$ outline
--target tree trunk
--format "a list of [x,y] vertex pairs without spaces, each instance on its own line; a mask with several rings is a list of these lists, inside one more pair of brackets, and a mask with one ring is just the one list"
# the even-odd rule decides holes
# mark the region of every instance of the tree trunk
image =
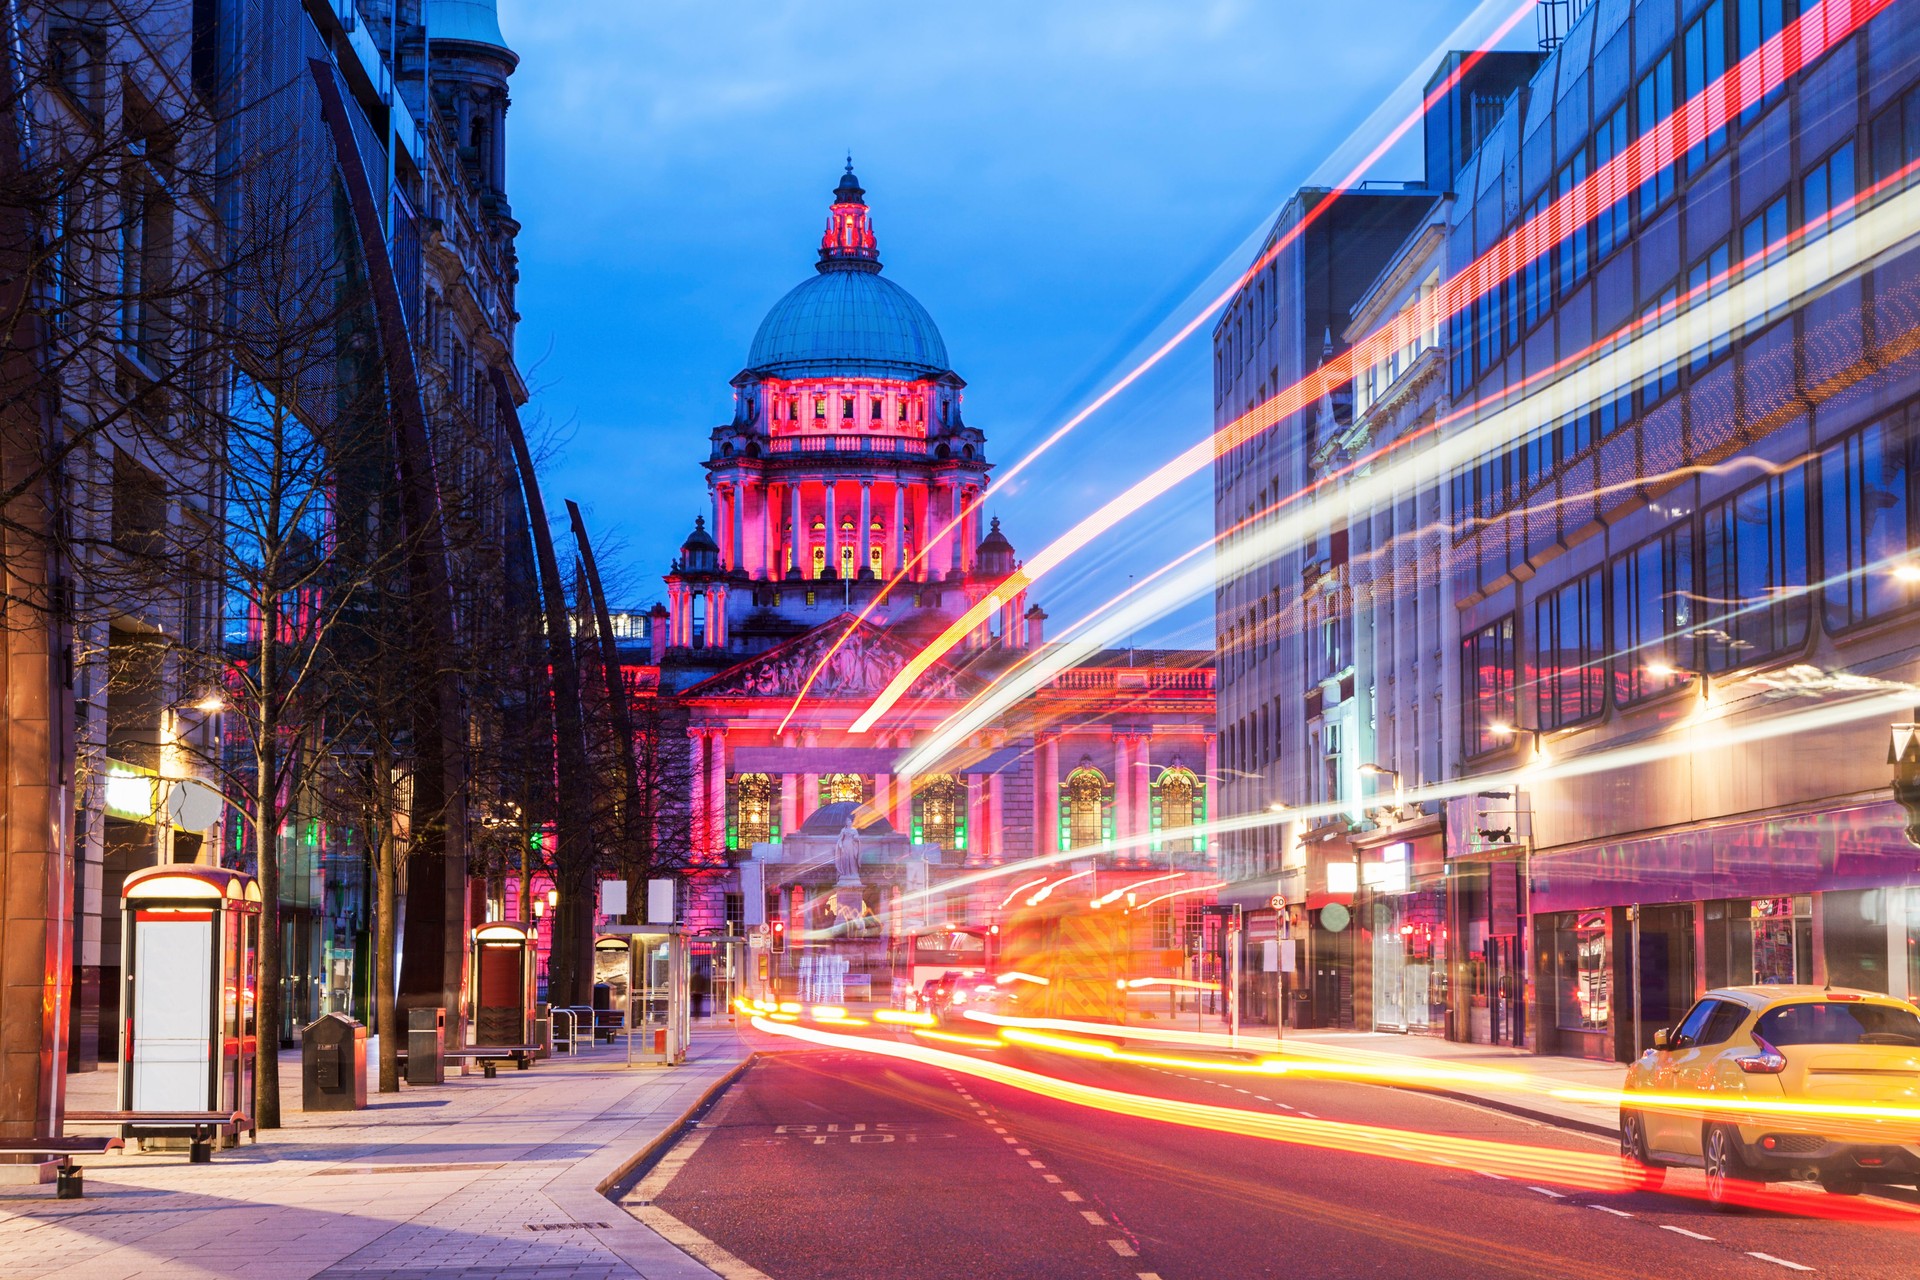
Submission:
[[[279,821],[277,788],[278,758],[277,725],[263,696],[261,721],[254,751],[256,778],[253,823],[262,908],[258,956],[257,1043],[255,1122],[258,1129],[280,1128],[279,1064],[282,960],[280,948],[277,840]],[[262,669],[260,688],[269,691],[268,671]],[[269,662],[264,644],[259,656],[263,669]]]
[[394,800],[391,759],[383,742],[373,754],[374,827],[376,886],[376,1030],[379,1041],[379,1093],[390,1093],[399,1091],[398,1054],[400,1034],[397,989],[396,957],[399,853],[394,828]]

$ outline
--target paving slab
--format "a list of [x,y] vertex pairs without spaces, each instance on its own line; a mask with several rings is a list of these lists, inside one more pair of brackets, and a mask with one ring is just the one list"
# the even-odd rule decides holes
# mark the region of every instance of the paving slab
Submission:
[[[189,1165],[183,1153],[121,1154],[86,1161],[86,1198],[58,1201],[51,1186],[0,1186],[0,1272],[10,1278],[84,1277],[88,1280],[367,1280],[690,1280],[714,1273],[608,1200],[604,1193],[676,1132],[683,1118],[744,1065],[757,1037],[721,1023],[696,1027],[688,1062],[677,1068],[626,1065],[622,1046],[599,1046],[497,1078],[451,1075],[443,1085],[380,1095],[370,1086],[367,1110],[308,1114],[298,1108],[300,1066],[297,1053],[283,1053],[279,1071],[288,1094],[283,1127],[216,1156],[211,1165]],[[71,1109],[107,1109],[113,1104],[113,1071],[69,1076]]]

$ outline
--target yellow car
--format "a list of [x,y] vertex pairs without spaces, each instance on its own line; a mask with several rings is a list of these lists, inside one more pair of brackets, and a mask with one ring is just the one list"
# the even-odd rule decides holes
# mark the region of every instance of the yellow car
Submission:
[[[1865,1183],[1915,1184],[1920,1178],[1920,1123],[1899,1118],[1771,1115],[1739,1108],[1743,1099],[1920,1107],[1920,1014],[1907,1002],[1872,992],[1810,986],[1754,986],[1711,990],[1628,1069],[1625,1091],[1650,1095],[1645,1105],[1623,1104],[1619,1115],[1622,1161],[1642,1188],[1656,1189],[1670,1166],[1703,1167],[1710,1199],[1724,1207],[1737,1197],[1739,1183],[1817,1179],[1830,1193],[1857,1194]],[[1653,1095],[1678,1096],[1669,1106],[1654,1105]]]

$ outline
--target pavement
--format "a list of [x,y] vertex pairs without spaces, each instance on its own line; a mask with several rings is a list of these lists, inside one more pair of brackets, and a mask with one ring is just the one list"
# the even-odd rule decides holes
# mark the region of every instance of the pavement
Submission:
[[[121,1154],[85,1159],[86,1198],[58,1201],[52,1185],[0,1186],[0,1276],[113,1279],[242,1277],[248,1280],[620,1280],[706,1280],[712,1273],[645,1224],[622,1212],[604,1194],[678,1134],[684,1120],[731,1078],[754,1051],[755,1034],[722,1023],[696,1027],[688,1062],[677,1068],[626,1066],[622,1046],[583,1048],[579,1056],[548,1058],[523,1073],[508,1066],[496,1078],[450,1075],[445,1084],[380,1095],[371,1084],[367,1110],[308,1114],[299,1109],[299,1054],[282,1053],[280,1072],[287,1098],[283,1127],[216,1155],[211,1165],[189,1165],[183,1153]],[[103,1071],[71,1076],[71,1109],[111,1109],[116,1074]],[[75,1124],[73,1132],[111,1132]]]

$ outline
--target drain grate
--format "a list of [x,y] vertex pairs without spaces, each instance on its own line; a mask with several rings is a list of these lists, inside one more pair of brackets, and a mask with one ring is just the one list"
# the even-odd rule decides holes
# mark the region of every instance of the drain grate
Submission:
[[567,1222],[563,1223],[550,1223],[526,1224],[526,1229],[530,1231],[556,1231],[586,1229],[609,1229],[610,1224],[602,1222]]

